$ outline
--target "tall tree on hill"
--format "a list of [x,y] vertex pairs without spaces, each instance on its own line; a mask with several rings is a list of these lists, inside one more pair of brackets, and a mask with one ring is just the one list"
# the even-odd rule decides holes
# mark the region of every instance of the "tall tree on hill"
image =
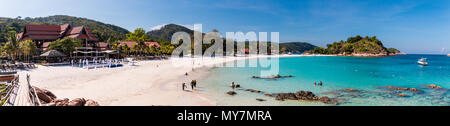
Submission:
[[133,41],[137,42],[137,44],[134,48],[133,50],[136,52],[141,53],[145,51],[146,44],[144,42],[149,40],[148,36],[146,35],[146,31],[142,28],[138,28],[136,29],[135,29],[133,33],[130,33],[126,34],[126,41]]

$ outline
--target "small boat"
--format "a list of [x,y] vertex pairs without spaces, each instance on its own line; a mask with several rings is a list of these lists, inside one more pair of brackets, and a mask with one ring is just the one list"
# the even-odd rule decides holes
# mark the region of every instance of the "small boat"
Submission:
[[450,54],[448,54],[446,55],[450,57]]
[[424,66],[428,65],[428,62],[425,61],[428,59],[424,58],[422,58],[418,60],[417,63],[421,65],[425,65]]

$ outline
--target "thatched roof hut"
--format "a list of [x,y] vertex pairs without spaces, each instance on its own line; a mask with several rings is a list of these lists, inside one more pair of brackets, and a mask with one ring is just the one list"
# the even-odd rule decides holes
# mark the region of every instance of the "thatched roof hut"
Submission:
[[66,55],[56,50],[50,50],[40,55],[42,57],[65,57]]

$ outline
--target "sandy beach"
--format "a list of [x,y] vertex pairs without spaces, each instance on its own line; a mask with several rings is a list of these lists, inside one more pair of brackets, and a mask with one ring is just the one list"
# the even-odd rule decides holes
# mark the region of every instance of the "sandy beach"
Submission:
[[[60,98],[67,98],[72,99],[81,97],[96,100],[103,106],[149,106],[153,105],[187,106],[207,106],[216,105],[215,101],[211,100],[205,92],[206,89],[202,88],[202,82],[198,82],[197,90],[191,91],[190,87],[184,92],[181,88],[181,83],[184,82],[189,86],[189,82],[194,79],[199,79],[208,75],[208,70],[215,65],[233,61],[255,58],[268,57],[277,57],[261,55],[259,56],[217,58],[213,59],[209,58],[172,58],[165,60],[139,61],[134,66],[125,64],[124,67],[114,68],[85,69],[68,66],[57,66],[49,67],[39,65],[37,69],[26,71],[19,71],[21,81],[25,81],[26,74],[31,74],[31,85],[50,90]],[[280,57],[297,57],[302,55],[280,55]],[[189,76],[184,76],[187,71]],[[194,70],[192,65],[195,64]]]

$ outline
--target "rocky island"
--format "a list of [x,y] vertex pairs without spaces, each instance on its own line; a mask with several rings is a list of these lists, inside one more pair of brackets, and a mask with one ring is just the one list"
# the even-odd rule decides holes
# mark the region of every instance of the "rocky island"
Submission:
[[350,37],[345,41],[342,40],[338,42],[334,42],[331,44],[327,44],[327,48],[319,47],[317,47],[312,50],[307,51],[303,54],[323,54],[341,56],[345,56],[366,57],[375,57],[392,56],[396,55],[405,54],[394,48],[388,48],[384,47],[382,42],[375,36],[371,37],[368,36],[362,37],[358,35],[354,37]]

